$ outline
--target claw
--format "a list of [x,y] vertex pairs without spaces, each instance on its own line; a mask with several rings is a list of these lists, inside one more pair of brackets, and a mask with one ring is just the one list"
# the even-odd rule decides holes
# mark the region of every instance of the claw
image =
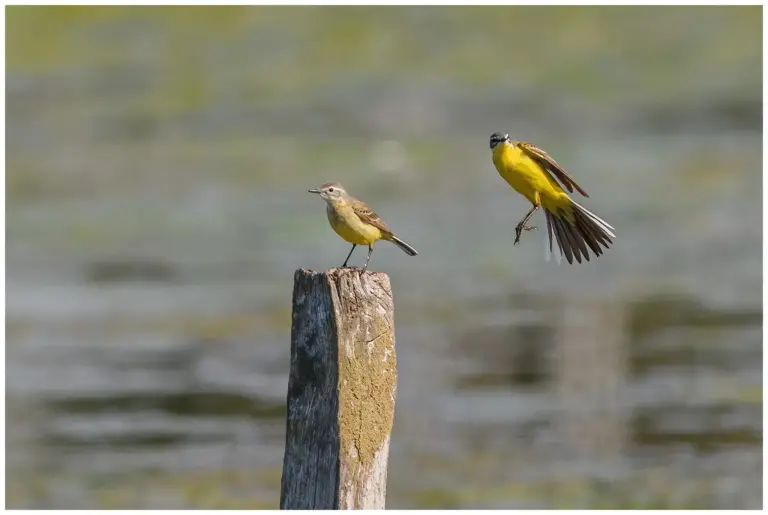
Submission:
[[522,232],[522,231],[526,231],[537,230],[537,226],[529,226],[521,225],[523,226],[518,226],[515,228],[516,236],[513,244],[516,245],[519,243]]

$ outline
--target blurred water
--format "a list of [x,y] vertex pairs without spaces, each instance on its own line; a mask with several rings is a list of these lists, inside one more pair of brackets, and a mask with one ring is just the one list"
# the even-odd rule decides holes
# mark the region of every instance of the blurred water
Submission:
[[[9,8],[7,90],[7,495],[9,507],[277,507],[283,446],[293,270],[339,266],[349,248],[328,229],[322,203],[305,191],[329,180],[341,180],[352,194],[366,200],[420,255],[411,259],[389,244],[378,245],[371,267],[390,274],[396,303],[399,380],[389,479],[388,507],[679,507],[754,508],[761,505],[761,119],[760,28],[757,8],[497,8],[431,8],[69,9]],[[570,266],[543,262],[543,231],[528,233],[513,247],[514,225],[529,207],[493,171],[486,140],[495,129],[537,143],[567,167],[591,196],[583,203],[617,228],[617,245],[593,263]],[[57,45],[42,45],[35,35],[45,30]],[[554,24],[551,38],[539,37],[543,24]]]

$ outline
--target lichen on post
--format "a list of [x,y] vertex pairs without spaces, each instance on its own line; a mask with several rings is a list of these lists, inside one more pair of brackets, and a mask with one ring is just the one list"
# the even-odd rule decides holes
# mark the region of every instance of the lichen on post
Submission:
[[281,509],[383,509],[385,504],[387,466],[390,436],[393,424],[397,380],[392,292],[387,274],[348,268],[319,273],[306,270],[297,270],[294,277],[291,361],[288,391],[287,429],[280,504]]

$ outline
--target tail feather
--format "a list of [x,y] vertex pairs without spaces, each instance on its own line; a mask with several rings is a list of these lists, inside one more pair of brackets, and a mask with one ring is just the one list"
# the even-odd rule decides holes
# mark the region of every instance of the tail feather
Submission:
[[610,225],[606,222],[593,213],[588,210],[576,202],[572,200],[573,205],[580,211],[599,225],[600,225],[609,236],[615,238],[615,234],[612,232],[616,229]]
[[393,235],[388,239],[396,245],[402,250],[410,256],[414,256],[418,254],[416,250],[408,244],[402,240]]
[[552,225],[551,220],[552,222],[552,216],[549,211],[545,210],[548,231],[549,241],[549,252],[552,253],[553,251],[552,240],[553,232]]
[[584,233],[591,237],[584,238],[584,242],[588,245],[593,252],[595,256],[599,256],[603,252],[593,231],[591,231],[589,226],[585,224],[580,214],[577,214],[575,218],[577,229],[579,232]]
[[587,261],[589,261],[589,255],[587,249],[587,247],[584,242],[584,237],[576,225],[569,224],[564,218],[562,222],[569,238],[571,242],[575,258],[580,264],[582,254]]
[[554,255],[559,266],[561,262],[561,253],[555,253],[553,250],[553,238],[552,215],[544,208],[544,212],[548,231],[548,243],[545,238],[545,260],[548,262],[553,254]]
[[601,244],[607,248],[610,244],[611,240],[607,233],[600,231],[598,227],[585,215],[578,211],[574,211],[574,215],[577,225],[590,236],[587,240],[594,243],[601,255],[603,251],[600,247]]
[[611,238],[615,238],[614,228],[601,219],[573,201],[573,222],[569,222],[562,211],[555,213],[545,209],[546,218],[548,229],[550,252],[552,251],[553,234],[561,253],[567,260],[569,264],[573,263],[574,256],[578,263],[582,262],[582,257],[590,262],[589,249],[596,256],[602,255],[604,250],[601,246],[607,249],[613,242]]
[[567,237],[574,257],[578,263],[582,263],[580,251],[581,250],[578,244],[580,240],[579,236],[573,232],[573,227],[565,219],[561,219],[560,222],[562,224],[563,230]]
[[559,266],[563,260],[563,251],[558,244],[558,252],[555,252],[552,247],[552,235],[554,231],[553,227],[554,227],[553,221],[555,218],[550,212],[545,209],[544,214],[547,220],[547,232],[549,235],[549,241],[544,240],[545,249],[544,250],[544,257],[548,262],[550,257],[555,256],[555,260]]
[[570,264],[573,262],[573,257],[571,249],[570,244],[566,236],[559,218],[553,215],[553,223],[557,240],[558,245],[562,253]]

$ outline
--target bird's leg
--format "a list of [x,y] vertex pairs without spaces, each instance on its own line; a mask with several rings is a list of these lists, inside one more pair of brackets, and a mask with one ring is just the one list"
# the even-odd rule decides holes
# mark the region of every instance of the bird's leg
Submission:
[[525,216],[515,228],[516,236],[513,244],[519,243],[521,234],[523,230],[528,231],[538,229],[534,226],[529,226],[525,225],[526,223],[540,206],[534,205],[532,208]]
[[344,262],[341,268],[345,268],[349,259],[351,256],[357,245],[355,244],[353,244],[353,246],[350,252]]
[[369,250],[368,254],[363,270],[364,271],[366,270],[373,251],[373,246],[371,245],[369,245]]

